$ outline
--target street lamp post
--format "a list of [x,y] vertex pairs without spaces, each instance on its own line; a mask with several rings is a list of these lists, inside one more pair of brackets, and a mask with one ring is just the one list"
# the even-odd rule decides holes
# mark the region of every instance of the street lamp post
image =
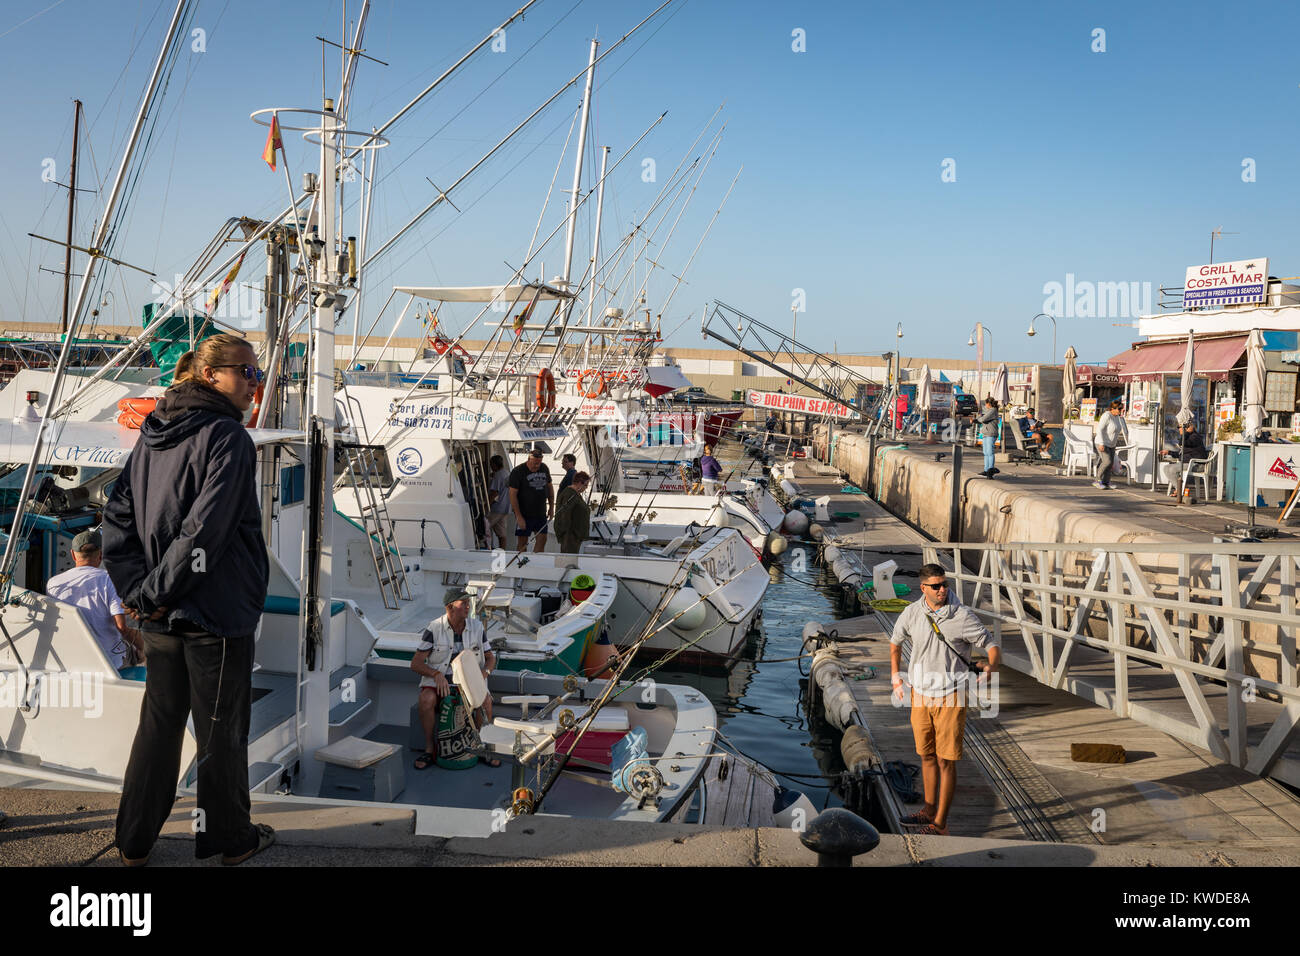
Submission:
[[1034,326],[1035,321],[1040,317],[1047,317],[1052,321],[1053,327],[1053,339],[1051,356],[1053,364],[1055,359],[1056,351],[1056,323],[1054,317],[1046,313],[1040,313],[1031,320],[1026,334],[1032,338],[1036,333]]

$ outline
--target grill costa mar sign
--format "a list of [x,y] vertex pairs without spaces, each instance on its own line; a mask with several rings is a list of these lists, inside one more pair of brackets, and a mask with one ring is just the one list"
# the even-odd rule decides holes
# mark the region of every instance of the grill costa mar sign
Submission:
[[1266,296],[1268,269],[1268,258],[1187,267],[1183,297],[1183,308],[1231,305],[1264,301]]
[[746,403],[752,407],[814,415],[826,415],[844,419],[855,419],[859,417],[857,411],[843,404],[826,399],[792,394],[763,392],[749,389],[746,394]]

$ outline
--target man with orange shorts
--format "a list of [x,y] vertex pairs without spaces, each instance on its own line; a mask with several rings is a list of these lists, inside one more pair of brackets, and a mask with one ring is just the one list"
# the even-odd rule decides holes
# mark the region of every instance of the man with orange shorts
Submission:
[[[943,567],[927,563],[918,571],[923,596],[900,613],[891,638],[891,667],[894,702],[900,706],[907,700],[905,683],[911,687],[911,722],[917,751],[921,759],[925,802],[922,810],[902,818],[902,823],[920,828],[918,833],[946,835],[948,817],[956,787],[957,762],[961,759],[967,700],[976,689],[971,684],[985,674],[996,673],[1001,662],[998,641],[971,610],[949,591]],[[911,638],[911,654],[906,682],[900,673],[903,641]],[[982,668],[971,659],[974,647],[987,648],[988,664]]]

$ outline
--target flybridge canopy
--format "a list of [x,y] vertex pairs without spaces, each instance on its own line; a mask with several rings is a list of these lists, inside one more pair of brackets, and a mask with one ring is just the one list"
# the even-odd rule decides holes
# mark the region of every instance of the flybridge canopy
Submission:
[[575,295],[545,284],[517,285],[501,286],[453,287],[394,287],[396,292],[436,301],[482,303],[504,301],[508,305],[518,300],[519,305],[524,307],[533,300],[535,293],[539,301],[571,299]]
[[[52,424],[42,455],[42,464],[112,468],[120,467],[139,439],[140,431],[126,428],[114,422],[70,422]],[[0,462],[29,463],[39,427],[39,421],[11,422],[0,422]],[[302,443],[306,441],[305,432],[280,429],[247,429],[257,446],[286,442]]]

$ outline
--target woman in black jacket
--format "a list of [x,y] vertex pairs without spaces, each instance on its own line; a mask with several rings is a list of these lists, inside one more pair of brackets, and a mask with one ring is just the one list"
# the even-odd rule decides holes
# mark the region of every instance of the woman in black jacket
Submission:
[[126,865],[143,865],[172,809],[187,718],[192,710],[198,748],[196,857],[222,854],[224,864],[238,864],[274,841],[272,828],[251,823],[247,768],[254,638],[267,590],[268,566],[255,480],[256,449],[242,422],[263,377],[250,344],[234,335],[220,334],[205,340],[178,361],[174,382],[141,425],[140,438],[124,465],[103,513],[104,563],[129,614],[140,622],[148,654],[145,697],[125,777],[116,830],[120,857]]

